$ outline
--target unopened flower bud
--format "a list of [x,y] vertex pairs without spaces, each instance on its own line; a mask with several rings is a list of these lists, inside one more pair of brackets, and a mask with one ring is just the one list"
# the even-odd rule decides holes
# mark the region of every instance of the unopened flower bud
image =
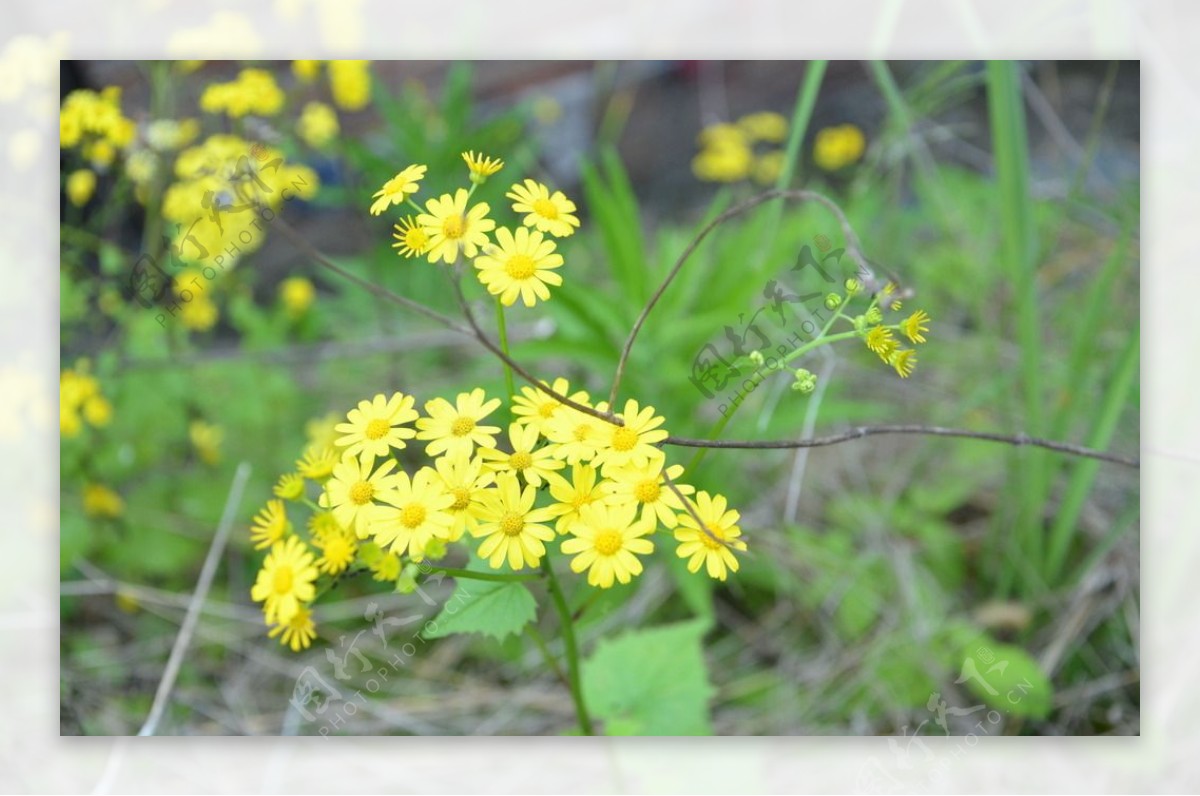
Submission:
[[425,556],[431,560],[438,560],[442,558],[446,555],[447,549],[445,541],[439,538],[433,538],[425,545]]
[[411,594],[417,589],[416,575],[417,571],[417,567],[410,563],[405,566],[397,580],[395,586],[395,592],[402,594]]
[[876,306],[871,308],[866,312],[865,317],[867,324],[873,325],[881,323],[883,318],[882,311]]
[[801,368],[795,371],[795,381],[792,385],[792,389],[803,394],[809,394],[814,391],[817,381],[817,376],[806,369]]
[[757,366],[761,367],[765,361],[763,354],[758,349],[750,351],[748,356],[751,361]]
[[830,293],[824,298],[824,306],[830,310],[835,310],[842,304],[842,298],[838,294]]
[[862,291],[862,284],[857,278],[850,278],[845,281],[844,286],[848,297],[849,296],[853,296]]

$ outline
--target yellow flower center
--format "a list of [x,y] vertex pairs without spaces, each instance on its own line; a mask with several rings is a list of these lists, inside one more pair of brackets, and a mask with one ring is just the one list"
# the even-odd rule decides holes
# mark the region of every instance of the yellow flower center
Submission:
[[553,202],[546,198],[542,198],[535,201],[532,205],[533,211],[538,215],[549,220],[554,220],[558,218],[559,212],[557,207]]
[[591,494],[580,492],[575,494],[575,495],[570,502],[573,508],[577,510],[583,506],[591,502]]
[[366,437],[371,440],[379,440],[387,434],[391,427],[390,423],[386,420],[382,419],[373,419],[367,425],[364,433]]
[[620,550],[623,545],[623,538],[621,533],[614,529],[607,529],[597,534],[595,538],[595,548],[598,553],[605,556],[611,556]]
[[538,414],[543,418],[550,418],[554,413],[558,405],[556,401],[547,401],[538,407]]
[[421,504],[408,504],[401,512],[400,517],[400,521],[402,525],[409,529],[414,529],[418,527],[425,521],[427,514],[426,510]]
[[468,435],[474,430],[476,424],[472,418],[466,417],[460,417],[455,420],[451,426],[451,432],[454,436],[461,437]]
[[471,490],[467,487],[460,487],[450,490],[455,498],[455,502],[449,507],[453,510],[464,510],[470,505],[471,499]]
[[613,433],[612,440],[612,447],[619,452],[627,452],[633,449],[636,445],[638,441],[638,434],[627,427],[617,427]]
[[451,239],[457,239],[461,238],[464,232],[464,221],[461,215],[451,215],[444,219],[442,225],[442,232],[445,237]]
[[647,480],[641,482],[636,485],[633,492],[634,496],[639,502],[646,503],[654,503],[659,499],[661,492],[661,487],[657,480]]
[[591,426],[586,423],[580,423],[573,431],[573,436],[576,442],[584,442],[591,434]]
[[520,534],[524,527],[524,520],[522,515],[512,512],[508,512],[503,515],[499,523],[501,531],[507,536],[514,537]]
[[365,481],[360,481],[351,486],[349,493],[350,500],[357,505],[363,505],[369,502],[372,498],[374,493],[374,489],[373,485]]
[[519,451],[514,453],[510,456],[509,463],[510,467],[515,470],[522,471],[531,466],[533,462],[533,457],[527,452]]
[[414,227],[407,230],[404,237],[404,244],[410,249],[418,252],[424,249],[428,242],[428,237],[420,228]]
[[533,276],[535,272],[535,266],[533,261],[529,256],[522,254],[515,254],[509,258],[505,266],[505,271],[512,279],[519,280],[527,279]]
[[290,566],[279,566],[274,573],[273,588],[275,593],[281,595],[290,593],[292,589],[294,579],[292,570]]
[[724,529],[718,526],[709,525],[708,528],[709,533],[706,533],[702,530],[698,532],[700,540],[704,546],[711,550],[717,550],[725,546],[721,543],[724,539]]

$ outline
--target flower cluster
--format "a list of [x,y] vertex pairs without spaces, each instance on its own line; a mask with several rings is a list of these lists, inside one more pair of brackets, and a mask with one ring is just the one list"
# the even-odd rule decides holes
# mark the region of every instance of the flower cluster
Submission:
[[866,143],[864,133],[856,126],[848,123],[822,129],[817,133],[814,143],[813,155],[815,163],[826,171],[835,172],[858,161],[864,153]]
[[99,382],[90,372],[89,362],[81,360],[76,363],[74,368],[63,370],[60,376],[60,435],[65,438],[78,437],[86,424],[95,428],[100,428],[108,425],[112,419],[113,411],[112,405],[102,393]]
[[127,149],[133,142],[137,132],[134,122],[123,115],[120,105],[121,89],[112,85],[100,92],[83,89],[72,91],[64,100],[60,109],[60,148],[65,149],[79,148],[84,158],[97,168],[105,168],[112,164],[118,152]]
[[775,112],[758,112],[743,117],[735,123],[721,123],[709,126],[701,132],[698,139],[700,151],[692,160],[692,171],[698,179],[716,182],[737,182],[751,177],[760,184],[772,184],[779,176],[784,160],[784,151],[777,146],[787,138],[788,122],[784,117]]
[[879,356],[881,360],[892,366],[900,377],[906,378],[911,375],[917,363],[915,348],[906,348],[894,333],[899,332],[914,345],[927,342],[924,335],[932,318],[923,310],[917,310],[902,321],[885,325],[884,311],[899,312],[902,308],[902,301],[897,298],[895,285],[889,282],[874,299],[864,313],[853,318],[854,325],[867,348]]
[[235,80],[225,83],[212,83],[206,87],[199,100],[200,109],[210,113],[223,113],[233,119],[239,119],[248,115],[273,116],[279,113],[284,105],[285,96],[270,72],[256,68],[242,69]]
[[[294,649],[307,647],[315,634],[311,611],[317,580],[353,571],[370,571],[376,580],[394,582],[399,590],[411,589],[417,562],[444,557],[449,544],[470,541],[475,554],[491,568],[518,570],[539,566],[554,544],[570,559],[570,568],[599,589],[626,583],[643,571],[643,557],[654,551],[656,536],[669,535],[689,569],[722,580],[739,566],[733,551],[745,550],[737,512],[722,498],[680,482],[684,467],[668,464],[659,445],[668,435],[653,407],[628,399],[621,412],[610,415],[605,401],[593,405],[587,393],[559,378],[547,389],[597,413],[591,414],[566,404],[543,389],[527,386],[510,403],[512,422],[505,430],[494,419],[502,401],[477,388],[449,400],[439,397],[426,401],[419,412],[414,396],[398,393],[362,401],[309,448],[292,473],[281,476],[272,499],[255,518],[250,537],[257,548],[269,550],[252,592],[275,636]],[[427,461],[413,467],[410,446],[423,446]],[[288,511],[306,510],[305,535]]]
[[359,111],[366,107],[370,100],[371,94],[370,62],[365,60],[334,60],[325,62],[317,60],[295,60],[292,64],[293,73],[301,83],[312,83],[318,78],[323,64],[327,64],[332,98],[339,108],[349,111]]
[[429,262],[453,265],[462,257],[472,261],[480,282],[506,306],[512,306],[519,297],[528,308],[551,297],[548,287],[562,285],[562,278],[555,270],[564,264],[554,239],[571,236],[579,226],[575,203],[560,192],[530,178],[513,185],[505,196],[512,200],[512,211],[522,217],[521,226],[497,228],[486,202],[470,203],[475,190],[504,167],[503,161],[472,152],[464,152],[470,186],[427,200],[424,209],[413,201],[428,168],[423,165],[411,165],[401,170],[374,194],[370,212],[377,216],[393,206],[410,205],[418,215],[402,217],[395,226],[393,247],[405,258],[425,256]]

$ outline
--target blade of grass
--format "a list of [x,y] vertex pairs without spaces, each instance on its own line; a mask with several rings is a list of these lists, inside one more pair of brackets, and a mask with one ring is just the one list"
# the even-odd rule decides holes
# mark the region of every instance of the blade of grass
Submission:
[[[1020,352],[1022,423],[1026,432],[1034,436],[1043,436],[1046,427],[1042,380],[1041,337],[1036,277],[1036,246],[1029,186],[1029,169],[1025,118],[1017,63],[1010,61],[990,61],[986,69],[987,96],[998,186],[1001,233],[1001,260],[1014,289],[1016,328]],[[1017,552],[1028,559],[1036,570],[1041,571],[1044,558],[1041,512],[1048,491],[1046,457],[1043,451],[1025,451],[1014,454],[1015,483],[1015,528],[1011,529]],[[1013,566],[1002,571],[1002,591],[1006,591],[1017,579]],[[1021,581],[1022,590],[1028,591],[1031,584]],[[1006,533],[1001,526],[996,532]]]
[[[1054,583],[1063,566],[1071,542],[1078,529],[1078,520],[1099,468],[1099,461],[1084,460],[1077,463],[1050,533],[1046,565],[1047,583]],[[1137,381],[1140,352],[1140,330],[1134,330],[1120,358],[1117,372],[1104,395],[1094,428],[1087,443],[1091,446],[1105,448],[1110,444],[1118,421],[1125,407],[1130,391]]]

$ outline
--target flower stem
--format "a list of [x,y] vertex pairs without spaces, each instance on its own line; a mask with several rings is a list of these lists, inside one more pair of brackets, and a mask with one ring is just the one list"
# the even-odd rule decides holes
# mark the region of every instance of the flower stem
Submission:
[[541,565],[551,596],[559,615],[563,633],[570,689],[575,708],[580,729],[583,735],[594,735],[592,724],[584,701],[581,683],[578,651],[571,612],[561,588],[547,557],[543,557]]
[[480,580],[485,581],[500,581],[505,582],[526,581],[539,579],[541,576],[535,573],[491,573],[462,569],[429,565],[428,567],[422,564],[422,569],[427,568],[432,571],[440,572],[450,577]]
[[[499,335],[499,345],[506,356],[510,356],[504,308],[498,296],[496,300],[498,335]],[[506,382],[507,393],[510,401],[515,394],[514,376],[511,368],[506,361],[504,367]]]

